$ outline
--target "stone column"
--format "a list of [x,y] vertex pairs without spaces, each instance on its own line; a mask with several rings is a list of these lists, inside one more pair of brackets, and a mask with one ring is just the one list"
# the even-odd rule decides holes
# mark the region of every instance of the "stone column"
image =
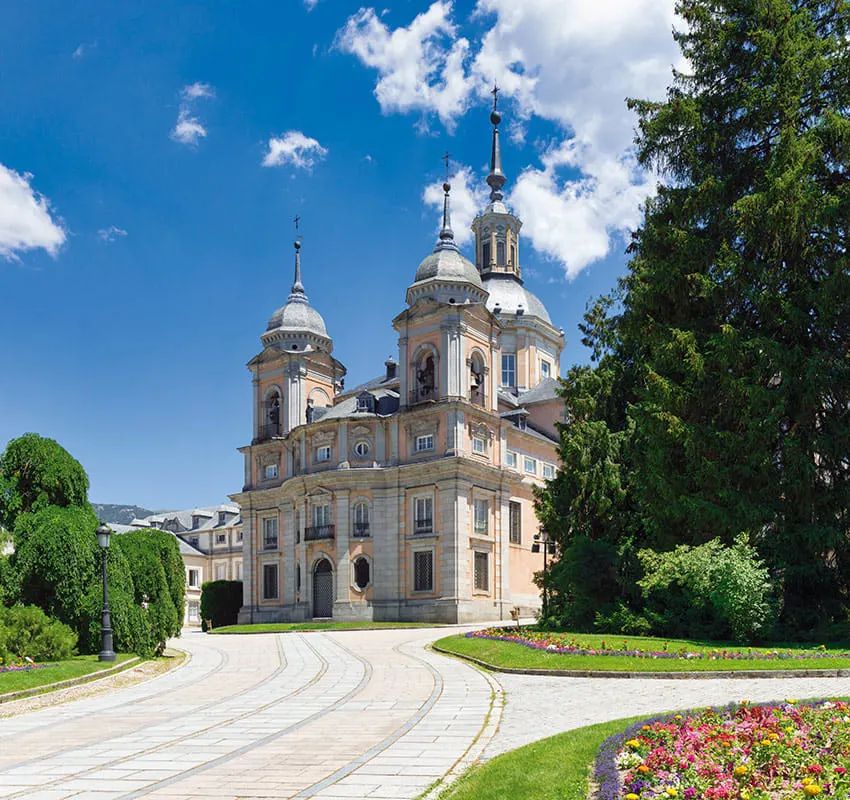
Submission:
[[334,515],[336,550],[336,602],[348,604],[350,600],[349,590],[350,580],[349,530],[350,526],[349,489],[335,491],[335,511]]
[[348,425],[344,420],[338,427],[339,432],[338,447],[338,468],[343,469],[348,469],[350,465],[348,453]]
[[494,586],[496,598],[499,602],[499,613],[500,619],[509,618],[509,610],[512,606],[510,583],[510,491],[503,486],[497,494],[497,516],[496,521],[494,558],[495,563]]
[[259,427],[262,423],[260,417],[261,414],[259,370],[255,367],[252,380],[253,390],[253,430],[252,439],[256,439],[259,434]]
[[243,524],[243,605],[239,614],[239,622],[252,622],[256,604],[255,597],[255,558],[256,550],[254,514],[250,507],[242,506]]
[[405,336],[400,336],[398,341],[399,343],[399,378],[400,386],[399,390],[400,394],[400,406],[405,408],[408,404],[409,398],[409,388],[408,384],[410,372],[410,366],[408,362],[408,338]]
[[281,550],[282,556],[282,574],[283,578],[282,595],[283,605],[289,610],[295,603],[295,584],[296,578],[295,571],[296,559],[295,542],[296,538],[295,531],[295,516],[292,501],[282,501],[279,507],[283,527],[281,540],[282,544]]
[[398,619],[398,602],[400,598],[399,553],[403,535],[400,529],[398,517],[398,505],[395,491],[390,489],[377,489],[373,493],[371,532],[373,540],[373,573],[374,601],[377,608],[376,619],[393,620]]

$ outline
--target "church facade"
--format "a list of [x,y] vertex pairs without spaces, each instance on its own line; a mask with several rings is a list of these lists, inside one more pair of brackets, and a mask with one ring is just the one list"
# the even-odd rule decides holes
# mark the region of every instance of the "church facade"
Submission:
[[406,293],[406,306],[391,323],[398,334],[398,359],[388,359],[380,376],[351,390],[343,390],[345,368],[333,355],[333,342],[319,313],[309,302],[302,282],[300,242],[295,244],[295,279],[287,303],[272,316],[261,338],[263,350],[247,364],[253,379],[253,439],[239,451],[244,455],[244,488],[230,498],[241,506],[244,536],[242,566],[244,593],[240,622],[293,621],[316,619],[458,622],[507,619],[515,606],[528,613],[539,608],[540,598],[532,576],[543,567],[542,556],[533,545],[539,531],[533,505],[533,488],[555,474],[557,429],[564,405],[556,394],[564,332],[555,328],[542,302],[524,287],[520,263],[520,221],[504,203],[498,111],[493,107],[489,202],[474,221],[475,263],[462,256],[451,230],[448,182],[444,186],[443,224],[434,251],[421,262]]

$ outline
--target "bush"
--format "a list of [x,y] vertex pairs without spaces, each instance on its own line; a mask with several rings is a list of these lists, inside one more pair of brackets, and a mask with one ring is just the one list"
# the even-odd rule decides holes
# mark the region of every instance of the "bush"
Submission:
[[733,546],[724,546],[718,538],[696,547],[680,546],[663,554],[644,549],[638,554],[646,575],[639,581],[646,604],[645,613],[656,633],[672,636],[730,638],[744,643],[767,636],[776,620],[776,609],[772,599],[772,588],[767,568],[743,533],[737,537]]
[[239,611],[243,601],[243,585],[241,581],[234,581],[218,580],[203,583],[200,604],[200,611],[202,619],[203,630],[207,630],[207,621],[211,622],[214,629],[226,625],[236,624]]
[[139,531],[126,533],[116,537],[115,547],[125,555],[133,578],[134,602],[143,610],[154,644],[153,648],[156,654],[161,655],[169,638],[179,635],[181,627],[181,615],[174,606],[162,558],[168,551],[168,542],[157,541],[165,537],[174,540],[170,533]]
[[72,629],[58,621],[50,618],[39,607],[16,605],[9,608],[0,608],[0,664],[20,661],[27,657],[36,662],[56,661],[70,658],[74,654],[77,643],[77,635]]

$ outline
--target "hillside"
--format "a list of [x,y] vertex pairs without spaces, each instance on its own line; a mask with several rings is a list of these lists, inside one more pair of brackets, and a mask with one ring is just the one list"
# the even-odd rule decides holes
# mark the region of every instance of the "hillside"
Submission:
[[151,515],[154,511],[133,505],[91,503],[92,507],[100,520],[107,523],[128,524],[135,518],[142,518]]

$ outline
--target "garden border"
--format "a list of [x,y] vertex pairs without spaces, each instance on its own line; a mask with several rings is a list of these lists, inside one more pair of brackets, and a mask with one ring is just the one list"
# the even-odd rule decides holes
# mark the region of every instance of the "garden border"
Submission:
[[815,670],[811,669],[791,670],[738,670],[670,671],[666,672],[650,671],[579,670],[501,667],[471,656],[453,651],[432,643],[431,647],[442,654],[462,659],[493,672],[524,675],[581,678],[630,679],[668,679],[672,680],[701,679],[816,678],[843,678],[850,677],[850,669],[833,669]]
[[0,694],[0,704],[25,699],[29,697],[88,683],[122,672],[141,663],[140,656],[135,656],[112,667],[94,672],[81,676],[26,689]]

